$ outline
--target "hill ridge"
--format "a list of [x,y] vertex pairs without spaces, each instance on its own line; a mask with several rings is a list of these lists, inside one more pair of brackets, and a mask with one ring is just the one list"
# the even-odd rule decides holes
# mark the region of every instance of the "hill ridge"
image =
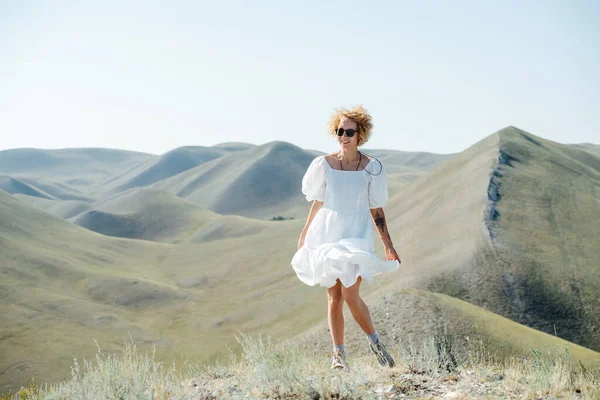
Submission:
[[[492,310],[519,322],[548,333],[557,333],[561,337],[594,350],[600,350],[600,335],[594,333],[593,327],[600,323],[600,319],[593,310],[589,293],[600,292],[600,286],[594,277],[596,273],[586,263],[593,265],[593,237],[600,237],[600,230],[587,221],[600,220],[600,213],[594,205],[594,187],[600,187],[600,159],[582,149],[544,139],[514,127],[509,127],[498,132],[499,144],[497,164],[490,175],[485,221],[488,231],[504,291],[505,303],[493,306]],[[519,252],[514,250],[526,243],[528,250]]]
[[24,180],[15,178],[9,175],[0,175],[0,190],[3,190],[8,193],[13,194],[21,194],[50,200],[55,198],[41,189],[37,188]]

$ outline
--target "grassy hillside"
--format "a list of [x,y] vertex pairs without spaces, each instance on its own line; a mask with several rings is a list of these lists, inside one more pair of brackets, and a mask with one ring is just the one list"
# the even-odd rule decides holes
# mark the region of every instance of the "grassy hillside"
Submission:
[[45,199],[52,199],[51,195],[30,185],[23,181],[6,175],[0,175],[0,189],[8,193],[13,194],[21,194],[33,197]]
[[211,147],[224,149],[230,151],[241,151],[256,147],[256,145],[247,143],[237,142],[224,142],[212,146]]
[[186,146],[174,149],[166,153],[155,159],[151,159],[124,175],[120,176],[116,176],[112,179],[104,182],[104,192],[113,193],[124,191],[136,187],[145,187],[205,163],[223,156],[232,152],[238,151],[237,147],[220,147]]
[[364,152],[375,157],[385,164],[388,178],[389,191],[390,195],[397,193],[400,189],[404,187],[437,166],[452,158],[456,154],[437,154],[425,152],[409,152],[394,150],[370,149],[363,149]]
[[187,357],[203,359],[227,350],[225,345],[235,345],[232,333],[240,329],[252,332],[280,321],[292,321],[273,330],[282,333],[290,328],[300,315],[288,315],[289,310],[297,310],[307,290],[297,285],[289,270],[289,255],[296,244],[289,240],[299,231],[297,221],[263,222],[266,226],[260,233],[241,238],[214,240],[224,229],[220,224],[213,227],[209,237],[192,237],[200,243],[171,245],[135,240],[112,238],[94,233],[27,206],[0,190],[0,271],[2,275],[0,311],[4,319],[0,331],[0,349],[3,355],[0,361],[2,391],[28,381],[32,374],[45,382],[64,378],[73,356],[93,356],[92,338],[99,339],[107,349],[114,349],[129,333],[148,348],[153,342],[162,349],[165,359]]
[[84,196],[82,192],[65,184],[53,182],[50,179],[40,178],[35,179],[24,177],[15,178],[7,175],[0,175],[0,190],[17,195],[22,195],[44,199],[72,201],[81,201],[88,202],[92,200],[88,197]]
[[[272,142],[225,156],[194,168],[155,185],[155,188],[166,190],[201,206],[221,214],[234,214],[253,217],[268,218],[281,213],[295,206],[306,206],[300,192],[300,182],[307,167],[314,155],[288,143],[282,142]],[[298,216],[288,214],[284,216]]]
[[48,199],[18,194],[14,194],[14,197],[26,204],[42,210],[54,216],[67,220],[93,208],[93,204],[89,202],[74,200],[68,200]]
[[178,243],[189,241],[196,242],[238,237],[258,233],[267,226],[268,222],[255,220],[237,216],[222,216],[179,198],[167,192],[150,189],[133,189],[96,204],[96,208],[82,213],[74,219],[74,223],[87,229],[109,236],[167,242]]
[[501,136],[500,147],[503,161],[497,170],[494,206],[497,216],[491,225],[492,241],[503,273],[496,278],[502,285],[504,300],[499,303],[499,311],[513,319],[549,333],[556,331],[562,337],[600,351],[600,333],[597,328],[600,324],[600,251],[600,158],[587,152],[541,138],[520,130],[513,128],[505,130]]
[[365,153],[376,157],[383,162],[384,162],[388,171],[393,172],[397,169],[404,168],[411,168],[415,170],[425,170],[430,169],[443,162],[452,158],[456,154],[438,154],[426,152],[410,152],[394,150],[368,149],[362,149]]
[[600,145],[598,144],[586,143],[581,143],[577,144],[573,144],[570,146],[572,146],[585,151],[597,157],[600,157]]
[[[476,347],[485,348],[486,356],[499,362],[507,357],[516,356],[527,356],[532,347],[546,354],[553,349],[568,346],[572,360],[576,366],[579,361],[592,368],[600,368],[600,353],[526,326],[461,300],[442,294],[413,289],[394,289],[384,293],[380,292],[370,293],[365,299],[371,311],[374,325],[386,346],[395,350],[411,342],[416,342],[425,337],[433,338],[448,347],[444,351],[450,351],[458,357],[464,356]],[[332,346],[325,312],[320,322],[310,329],[285,341],[319,349],[328,349]],[[345,340],[346,346],[352,354],[368,356],[370,352],[365,335],[353,318],[347,307],[344,307],[346,325]]]
[[45,179],[21,177],[20,180],[33,187],[50,195],[52,198],[60,200],[82,201],[87,202],[92,200],[81,191],[64,183],[54,182],[49,179]]
[[[498,135],[491,135],[429,171],[390,197],[384,209],[393,242],[402,259],[402,264],[399,271],[388,278],[380,280],[373,285],[373,290],[414,287],[439,291],[455,296],[461,297],[462,293],[440,285],[448,282],[446,275],[453,271],[464,275],[466,270],[479,268],[478,252],[491,252],[491,245],[483,219],[485,209],[488,202],[487,191],[491,172],[495,164],[498,152]],[[376,247],[381,249],[379,240]]]
[[131,330],[137,336],[151,338],[169,347],[158,335],[143,322],[135,321],[139,317],[129,311],[96,301],[86,294],[89,285],[99,280],[116,276],[125,279],[139,279],[140,272],[145,270],[166,250],[155,245],[150,247],[142,242],[120,240],[116,241],[90,232],[25,205],[0,190],[0,272],[2,276],[0,295],[0,312],[3,322],[0,328],[0,341],[1,353],[0,364],[2,389],[30,378],[32,374],[54,380],[62,375],[55,372],[57,368],[66,367],[70,364],[73,352],[88,346],[91,337],[103,338],[109,346],[115,346],[122,340],[118,337]]
[[[443,335],[429,334],[408,338],[388,347],[396,362],[394,368],[383,368],[377,364],[373,355],[347,347],[347,369],[340,371],[330,370],[330,351],[310,341],[281,341],[271,335],[251,335],[241,332],[234,335],[241,351],[228,354],[227,359],[216,363],[204,363],[191,359],[182,366],[159,363],[157,359],[161,352],[144,353],[135,341],[126,341],[120,353],[109,352],[98,343],[98,351],[93,359],[74,359],[70,379],[44,387],[31,381],[25,388],[11,391],[20,398],[36,399],[55,398],[145,398],[151,394],[152,398],[202,399],[207,398],[255,399],[274,398],[300,399],[375,398],[522,398],[562,398],[597,399],[600,394],[600,381],[598,364],[591,361],[584,365],[578,347],[557,341],[556,345],[543,350],[536,345],[517,355],[498,358],[482,343],[473,338],[460,350],[456,345],[456,335],[447,332]],[[522,339],[518,327],[512,338]]]
[[[55,200],[50,202],[20,197],[25,202],[45,210],[57,216],[71,218],[78,214],[98,207],[75,202],[96,203],[124,192],[160,183],[157,187],[169,189],[178,196],[181,191],[187,198],[203,207],[224,214],[238,214],[267,219],[274,217],[303,217],[305,203],[298,187],[292,185],[300,179],[311,159],[323,153],[312,150],[303,150],[284,142],[274,142],[261,146],[244,143],[224,143],[210,147],[194,146],[179,147],[160,156],[153,156],[115,150],[97,149],[42,150],[24,149],[0,153],[0,173],[3,167],[17,178],[6,174],[4,181],[0,180],[0,188],[10,193]],[[365,151],[382,159],[388,167],[390,193],[394,193],[422,175],[425,171],[452,156],[427,153],[369,149]],[[111,216],[92,213],[95,219],[114,220]],[[211,164],[206,168],[194,168],[206,163]],[[271,174],[270,179],[262,179],[265,174]],[[224,160],[215,161],[227,155],[232,155]],[[216,174],[214,168],[220,169],[224,166],[223,170]],[[31,157],[34,161],[28,163],[27,157]],[[135,237],[136,233],[132,233],[127,236]]]
[[411,286],[448,294],[525,324],[596,350],[600,349],[597,330],[599,310],[600,272],[596,267],[599,263],[597,248],[600,226],[593,221],[599,220],[598,158],[569,146],[547,141],[511,127],[500,131],[465,151],[407,187],[391,199],[388,212],[394,240],[406,265],[403,279],[390,281],[388,285],[403,287]]
[[0,173],[5,173],[17,178],[24,177],[49,179],[84,191],[100,181],[115,174],[120,174],[138,164],[146,161],[157,156],[144,153],[120,150],[96,148],[62,149],[57,150],[27,149],[0,150]]

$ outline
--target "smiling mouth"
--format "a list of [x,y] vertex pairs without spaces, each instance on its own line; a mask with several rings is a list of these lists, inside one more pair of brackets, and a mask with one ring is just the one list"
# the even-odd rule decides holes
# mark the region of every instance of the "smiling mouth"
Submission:
[[345,144],[351,143],[349,142],[351,141],[345,141],[347,142],[341,141],[339,142]]

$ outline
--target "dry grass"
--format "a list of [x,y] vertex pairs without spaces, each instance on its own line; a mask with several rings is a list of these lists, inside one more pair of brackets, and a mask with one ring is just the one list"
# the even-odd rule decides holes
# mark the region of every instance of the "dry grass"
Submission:
[[491,361],[480,347],[462,355],[440,350],[445,344],[433,336],[417,342],[411,341],[390,350],[398,362],[395,368],[381,368],[372,357],[348,357],[349,369],[344,371],[330,370],[328,354],[312,347],[275,344],[271,337],[256,336],[240,333],[234,336],[243,349],[240,357],[229,351],[229,360],[224,363],[203,364],[188,362],[181,368],[155,361],[155,351],[142,353],[131,339],[125,343],[122,352],[109,354],[99,348],[94,359],[73,362],[70,379],[58,384],[39,387],[33,382],[15,394],[4,395],[2,399],[217,399],[225,398],[255,399],[319,399],[422,398],[535,398],[574,397],[582,399],[597,399],[600,394],[600,370],[590,371],[583,366],[573,367],[569,359],[569,351],[567,347],[543,354],[533,348],[529,357],[506,359],[500,362]]

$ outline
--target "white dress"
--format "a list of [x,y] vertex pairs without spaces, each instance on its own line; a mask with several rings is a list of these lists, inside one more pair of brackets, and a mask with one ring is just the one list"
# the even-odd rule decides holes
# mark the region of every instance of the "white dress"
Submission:
[[318,156],[310,164],[302,180],[302,191],[308,201],[318,200],[324,203],[315,216],[306,233],[304,244],[294,255],[291,263],[299,279],[306,284],[313,286],[317,284],[328,288],[334,286],[338,278],[345,287],[349,287],[356,283],[358,276],[369,283],[373,281],[373,277],[383,272],[397,270],[400,264],[397,260],[383,260],[377,257],[374,252],[373,234],[374,226],[369,209],[383,207],[388,199],[387,175],[383,164],[372,158],[363,170],[355,171],[336,170],[332,168],[323,156]]

